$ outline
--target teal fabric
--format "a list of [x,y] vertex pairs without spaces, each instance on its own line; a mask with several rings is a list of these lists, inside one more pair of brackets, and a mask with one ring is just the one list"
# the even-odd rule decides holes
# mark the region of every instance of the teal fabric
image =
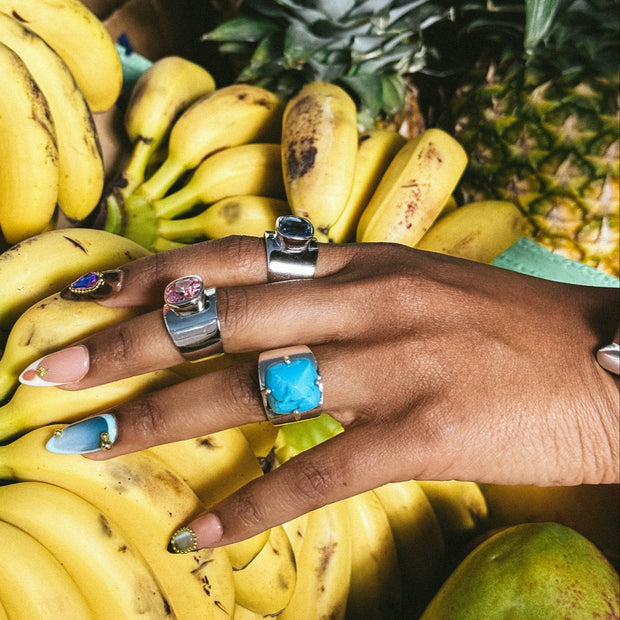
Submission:
[[152,62],[146,58],[132,51],[129,44],[117,43],[116,48],[119,54],[121,60],[123,71],[123,76],[122,95],[128,97],[136,82],[142,73],[151,66]]
[[620,287],[620,280],[584,264],[553,253],[531,239],[523,237],[495,259],[493,265],[540,278],[556,281],[582,285],[602,287]]

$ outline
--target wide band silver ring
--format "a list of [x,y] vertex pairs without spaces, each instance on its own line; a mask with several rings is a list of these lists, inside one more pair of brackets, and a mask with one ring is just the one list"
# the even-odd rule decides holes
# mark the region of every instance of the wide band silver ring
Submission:
[[163,320],[167,330],[174,344],[182,355],[188,360],[193,361],[221,353],[223,349],[216,303],[215,288],[205,288],[202,279],[195,274],[178,278],[169,283],[164,292]]
[[318,251],[318,243],[314,235],[314,228],[309,219],[293,215],[287,215],[276,218],[276,231],[265,231],[265,241],[269,282],[299,279],[313,278],[315,273]]
[[275,425],[283,424],[316,417],[322,412],[323,398],[323,384],[316,359],[311,350],[305,344],[262,352],[258,357],[258,376],[261,395],[267,419]]

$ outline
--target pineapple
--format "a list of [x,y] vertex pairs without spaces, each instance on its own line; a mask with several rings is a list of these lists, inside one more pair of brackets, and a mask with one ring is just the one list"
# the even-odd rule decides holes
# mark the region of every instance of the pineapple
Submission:
[[[461,184],[464,201],[497,198],[514,201],[529,218],[532,236],[549,249],[617,276],[619,259],[619,72],[619,4],[617,0],[581,0],[552,4],[557,14],[539,34],[526,33],[524,46],[520,19],[498,10],[491,20],[481,12],[478,27],[470,33],[484,49],[475,66],[457,89],[452,101],[453,131],[469,154],[470,162]],[[494,25],[500,18],[505,26],[499,41]]]
[[[406,135],[414,135],[432,123],[451,131],[465,147],[471,160],[459,189],[462,203],[483,198],[513,199],[531,222],[531,236],[550,249],[618,276],[618,166],[618,42],[619,0],[335,0],[311,3],[303,0],[243,0],[235,15],[205,35],[204,39],[220,42],[220,51],[232,53],[243,62],[236,79],[259,84],[289,98],[303,83],[315,80],[334,81],[349,90],[358,103],[360,126],[397,126]],[[424,100],[443,103],[443,112],[419,103]],[[458,89],[453,87],[458,74]]]

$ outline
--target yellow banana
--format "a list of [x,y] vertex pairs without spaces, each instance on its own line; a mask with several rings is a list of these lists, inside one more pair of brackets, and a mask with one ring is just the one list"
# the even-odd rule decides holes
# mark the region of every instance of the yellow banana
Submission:
[[149,253],[145,248],[127,238],[101,230],[86,228],[66,228],[50,230],[29,238],[23,242],[13,245],[0,255],[0,282],[2,282],[2,296],[0,296],[0,328],[8,329],[19,315],[40,300],[62,289],[84,273],[112,269]]
[[134,195],[151,202],[161,198],[182,174],[197,167],[203,159],[218,150],[250,142],[273,142],[279,140],[281,129],[282,103],[278,96],[262,88],[246,84],[235,84],[217,89],[212,93],[200,98],[184,111],[172,126],[168,142],[168,152],[165,160],[155,173],[135,190]]
[[0,521],[0,601],[0,618],[15,620],[89,620],[95,617],[91,611],[78,587],[55,556],[32,536],[14,525]]
[[328,235],[323,235],[320,231],[316,233],[318,240],[339,243],[343,243],[355,240],[356,230],[362,212],[368,203],[386,169],[400,148],[406,143],[406,139],[396,131],[385,129],[377,129],[364,132],[359,136],[359,140],[351,193],[341,214],[329,230]]
[[[259,464],[242,432],[237,427],[209,435],[156,446],[149,449],[181,477],[193,490],[206,508],[216,504],[251,480],[264,474]],[[225,546],[233,569],[240,569],[248,565],[262,549],[269,539],[268,530],[246,540]]]
[[58,148],[54,124],[47,100],[36,84],[26,65],[16,53],[4,44],[0,44],[0,131],[0,228],[6,241],[11,245],[43,231],[54,216],[58,194],[59,181]]
[[312,82],[304,86],[287,104],[284,112],[282,128],[282,164],[287,198],[293,213],[311,220],[317,232],[326,235],[342,213],[351,192],[358,144],[357,115],[355,103],[343,89],[336,85],[325,82]]
[[403,482],[389,483],[374,490],[386,513],[395,541],[401,572],[404,611],[417,617],[424,609],[441,583],[444,557],[444,541],[438,520],[428,499],[419,484],[414,480]]
[[490,201],[471,202],[454,210],[438,219],[414,247],[421,249],[431,251],[489,264],[500,254],[517,241],[526,231],[526,219],[514,203],[507,201]]
[[263,620],[264,616],[245,608],[238,603],[236,603],[233,613],[232,620]]
[[52,425],[33,430],[9,444],[0,447],[0,480],[49,482],[71,491],[90,502],[113,520],[148,563],[176,617],[200,620],[229,618],[234,607],[234,592],[231,566],[226,552],[221,549],[201,550],[187,554],[171,555],[166,548],[170,535],[203,508],[198,498],[181,478],[148,450],[120,456],[106,461],[95,461],[79,455],[61,455],[48,452],[44,446],[54,432],[62,429],[62,425]]
[[154,202],[156,217],[169,219],[185,213],[196,205],[214,203],[226,197],[245,194],[265,196],[284,199],[286,196],[283,182],[280,144],[268,143],[250,143],[224,149],[205,158],[192,174],[189,180],[178,190]]
[[136,187],[144,181],[146,171],[155,151],[164,143],[173,124],[181,113],[199,98],[215,90],[215,81],[209,72],[203,67],[180,56],[170,55],[158,59],[140,75],[133,88],[124,115],[124,126],[128,137],[132,145],[132,149],[117,186],[124,197],[130,195]]
[[297,556],[297,580],[294,593],[288,605],[278,617],[282,620],[296,620],[300,618],[311,618],[315,620],[341,620],[345,618],[346,607],[351,577],[351,561],[352,545],[356,544],[355,531],[349,527],[349,518],[347,510],[343,502],[336,502],[310,512],[306,517],[305,530]]
[[61,57],[69,68],[93,112],[102,112],[111,108],[120,94],[122,85],[122,70],[120,58],[111,35],[102,22],[79,0],[0,0],[0,11],[11,15],[25,24],[47,42]]
[[350,585],[347,601],[347,620],[368,619],[401,618],[402,605],[401,578],[395,541],[387,515],[376,495],[370,492],[365,492],[344,500],[348,512],[351,535],[351,570]]
[[291,548],[295,558],[297,566],[299,570],[299,563],[300,553],[305,535],[308,521],[308,513],[304,513],[294,519],[282,524],[291,544]]
[[55,386],[42,387],[20,384],[6,404],[0,407],[0,443],[10,440],[37,427],[59,422],[68,423],[134,398],[140,395],[179,381],[180,377],[168,369],[150,372],[78,391],[64,390]]
[[277,434],[279,429],[269,421],[262,422],[250,423],[239,427],[249,444],[252,451],[257,458],[262,459],[266,458],[274,447]]
[[447,543],[459,538],[468,537],[478,532],[484,525],[488,517],[488,505],[479,485],[475,482],[454,480],[448,481],[418,481],[431,504],[439,522],[444,538]]
[[46,354],[63,347],[91,333],[133,317],[143,310],[139,308],[111,308],[89,300],[77,302],[61,298],[58,292],[35,304],[22,314],[10,330],[0,362],[0,402],[6,399],[18,385],[19,374],[30,364]]
[[12,49],[22,59],[48,103],[54,125],[57,140],[59,177],[57,202],[64,215],[71,220],[84,220],[98,204],[104,187],[105,171],[98,135],[90,109],[66,64],[41,37],[12,17],[0,11],[0,41]]
[[209,206],[201,214],[188,218],[172,220],[162,219],[158,221],[158,232],[163,237],[174,241],[191,242],[203,239],[213,239],[220,238],[230,235],[241,235],[262,236],[266,230],[274,230],[276,219],[281,215],[291,214],[288,203],[281,199],[255,195],[239,195],[224,198]]
[[463,148],[456,140],[443,130],[432,128],[409,140],[394,157],[360,218],[356,235],[357,241],[370,242],[393,242],[414,247],[437,218],[454,190],[466,166],[467,156]]
[[60,562],[79,588],[96,618],[114,620],[138,618],[169,618],[168,605],[147,563],[110,516],[74,493],[55,485],[41,482],[18,482],[0,487],[0,519],[22,529],[43,544]]
[[257,556],[244,568],[233,572],[236,602],[251,611],[264,615],[279,615],[288,604],[294,592],[297,575],[295,560],[289,539],[282,525],[271,528],[269,539]]

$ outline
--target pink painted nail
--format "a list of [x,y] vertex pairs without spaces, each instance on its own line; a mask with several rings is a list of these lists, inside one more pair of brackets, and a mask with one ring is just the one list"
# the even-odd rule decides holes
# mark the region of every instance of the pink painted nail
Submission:
[[208,513],[195,520],[187,526],[179,528],[172,536],[168,545],[168,551],[172,553],[188,553],[195,550],[215,546],[221,539],[223,534],[223,530],[221,522],[218,516],[213,513]]
[[24,384],[34,386],[57,386],[77,382],[85,376],[89,369],[89,357],[87,348],[82,345],[77,345],[53,353],[43,357],[29,365],[20,375],[19,381]]

